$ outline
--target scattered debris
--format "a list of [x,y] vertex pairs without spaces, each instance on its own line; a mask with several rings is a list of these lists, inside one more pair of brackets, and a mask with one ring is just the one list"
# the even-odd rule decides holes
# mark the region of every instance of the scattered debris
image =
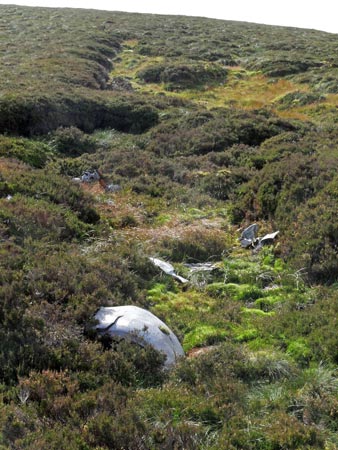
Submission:
[[207,285],[211,280],[212,276],[212,272],[219,267],[217,264],[209,262],[205,262],[203,263],[186,263],[185,265],[189,270],[189,280],[191,284],[196,288],[200,289]]
[[175,271],[174,267],[169,263],[160,259],[156,258],[150,257],[150,261],[156,266],[158,267],[164,272],[169,275],[173,277],[182,283],[186,283],[190,281],[176,274]]
[[76,177],[72,178],[73,183],[74,182],[80,183],[82,182],[86,183],[90,183],[98,181],[103,189],[107,192],[111,192],[111,193],[120,191],[122,187],[118,184],[108,184],[105,178],[102,173],[99,169],[95,170],[91,171],[86,171],[80,176],[82,177]]
[[88,183],[92,182],[97,181],[100,179],[100,176],[97,170],[95,170],[91,172],[89,171],[85,171],[81,177],[81,181],[84,182]]
[[274,240],[279,233],[279,231],[277,231],[269,234],[267,234],[261,238],[258,238],[258,243],[255,247],[255,251],[257,251],[261,249],[264,245],[272,245],[274,241]]
[[256,224],[252,224],[243,231],[240,238],[239,238],[242,247],[246,248],[254,245],[257,239],[256,237],[258,230],[258,225]]
[[256,251],[260,250],[264,245],[272,245],[276,237],[279,233],[279,230],[272,233],[267,234],[262,237],[257,237],[258,229],[258,224],[252,224],[243,231],[239,239],[243,248],[251,247]]
[[110,184],[105,186],[105,190],[108,192],[113,192],[111,193],[117,192],[121,190],[121,186],[117,184]]
[[89,183],[94,182],[99,180],[100,178],[100,176],[97,170],[92,170],[94,171],[86,171],[80,176],[82,177],[73,177],[72,180],[73,182],[82,183],[80,182]]
[[99,169],[97,172],[99,176],[99,182],[102,188],[107,192],[111,192],[111,193],[120,191],[121,190],[121,186],[117,184],[108,184],[105,175],[104,177],[102,173]]
[[150,345],[156,350],[164,354],[167,357],[164,363],[165,367],[169,367],[175,364],[179,358],[184,357],[184,351],[180,343],[175,335],[167,326],[167,325],[149,311],[132,305],[111,307],[101,307],[94,317],[98,322],[95,327],[100,335],[107,335],[123,339],[128,339],[132,342],[142,346],[146,343]]
[[274,285],[270,285],[263,288],[265,289],[262,290],[267,291],[279,289],[279,286],[276,284],[272,284]]
[[200,272],[209,272],[214,270],[217,269],[217,265],[213,263],[207,262],[203,263],[186,263],[185,266],[188,267],[191,273]]
[[12,195],[8,194],[6,198],[7,201],[9,201],[14,197]]

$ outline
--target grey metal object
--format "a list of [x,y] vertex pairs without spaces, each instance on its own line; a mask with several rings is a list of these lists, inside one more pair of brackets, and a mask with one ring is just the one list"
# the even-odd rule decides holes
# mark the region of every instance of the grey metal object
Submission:
[[184,357],[184,351],[179,341],[173,332],[168,328],[166,324],[149,311],[132,305],[111,307],[101,307],[94,317],[98,323],[95,327],[99,334],[103,335],[107,334],[112,337],[116,337],[128,339],[142,346],[146,343],[152,346],[152,347],[166,356],[165,367],[169,367],[175,364],[179,358]]
[[184,265],[190,269],[188,270],[192,273],[199,272],[210,272],[218,268],[216,264],[210,262],[206,262],[204,263],[187,263]]
[[239,238],[242,247],[246,248],[250,246],[253,246],[257,238],[256,238],[258,231],[258,225],[256,224],[252,224],[243,231],[240,238]]
[[150,261],[156,266],[160,268],[163,272],[173,277],[182,283],[186,283],[190,281],[176,274],[174,267],[169,263],[158,258],[150,257]]
[[91,172],[90,171],[86,171],[82,174],[81,179],[82,182],[90,183],[91,182],[97,181],[100,179],[100,175],[99,175],[98,171],[95,170]]
[[255,247],[255,251],[257,251],[266,245],[272,245],[276,237],[279,233],[279,229],[278,231],[271,233],[267,234],[261,238],[258,238],[258,242],[256,246]]
[[256,251],[260,250],[264,245],[272,245],[276,237],[279,233],[279,230],[272,233],[267,234],[262,237],[257,237],[258,229],[258,224],[252,224],[243,231],[240,238],[241,246],[245,248],[252,247]]
[[105,188],[106,191],[109,192],[117,192],[121,190],[121,186],[117,184],[108,184]]

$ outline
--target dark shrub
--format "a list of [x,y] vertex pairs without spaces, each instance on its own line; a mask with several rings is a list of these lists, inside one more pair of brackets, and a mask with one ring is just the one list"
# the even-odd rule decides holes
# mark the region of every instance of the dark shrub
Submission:
[[276,101],[279,109],[284,110],[290,108],[299,106],[303,106],[324,101],[326,99],[323,95],[316,93],[296,91],[294,92],[288,93]]
[[148,147],[158,155],[165,156],[190,155],[199,155],[221,151],[236,144],[242,144],[250,146],[255,146],[259,145],[267,139],[280,133],[286,131],[290,131],[296,129],[295,125],[277,118],[277,117],[262,110],[254,111],[243,111],[235,109],[225,109],[221,108],[203,113],[199,112],[176,118],[167,123],[159,125],[154,131],[152,135],[152,140]]
[[191,229],[182,236],[174,239],[164,239],[162,243],[171,260],[178,262],[188,261],[195,262],[201,262],[209,260],[219,260],[224,253],[228,250],[230,244],[229,241],[229,236],[224,232],[213,230]]
[[316,61],[307,59],[299,60],[301,59],[281,58],[282,59],[272,57],[264,57],[248,65],[248,68],[255,70],[261,70],[265,74],[271,77],[281,77],[289,75],[294,74],[305,72],[309,69],[315,67],[320,67],[323,63]]
[[83,153],[94,152],[95,150],[95,141],[88,136],[83,133],[82,131],[75,127],[64,128],[59,128],[52,134],[50,143],[56,151],[71,156],[78,156]]
[[26,170],[22,167],[17,167],[13,165],[4,175],[4,182],[7,187],[8,193],[13,194],[17,193],[27,197],[51,202],[62,207],[66,206],[75,213],[81,221],[88,223],[97,223],[100,218],[98,214],[92,206],[92,199],[87,195],[75,184],[50,170],[43,171],[41,170]]
[[41,142],[27,139],[23,138],[17,138],[5,136],[0,136],[0,157],[15,158],[24,162],[34,167],[39,168],[44,167],[48,160],[54,155],[49,146]]
[[216,64],[181,64],[177,63],[176,65],[157,65],[147,67],[138,73],[138,77],[147,83],[166,83],[166,88],[169,90],[173,90],[197,88],[202,85],[207,84],[224,83],[227,75],[227,71],[223,66]]
[[9,201],[0,201],[0,218],[6,223],[8,223],[8,233],[18,241],[16,242],[22,242],[29,237],[36,239],[71,240],[77,238],[83,238],[91,228],[84,223],[80,221],[76,215],[70,211],[65,210],[62,206],[56,205],[43,200],[39,200],[31,198],[26,198],[20,195],[16,195]]
[[121,131],[139,133],[144,131],[157,123],[158,119],[157,113],[152,107],[142,103],[138,103],[133,100],[129,102],[124,98],[113,97],[94,96],[89,92],[87,97],[82,93],[69,96],[50,95],[25,97],[21,95],[13,96],[4,96],[0,102],[0,132],[17,133],[26,136],[45,134],[59,127],[76,127],[85,132],[91,132],[98,128],[115,128]]

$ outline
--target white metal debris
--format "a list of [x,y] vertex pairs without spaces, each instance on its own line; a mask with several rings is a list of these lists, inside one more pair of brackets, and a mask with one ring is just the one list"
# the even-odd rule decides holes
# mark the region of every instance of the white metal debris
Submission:
[[88,183],[92,182],[97,181],[100,179],[100,175],[99,175],[98,171],[95,170],[91,172],[89,171],[85,171],[81,177],[81,181],[84,182]]
[[174,267],[169,263],[158,258],[150,257],[149,259],[154,265],[158,267],[164,272],[169,275],[173,277],[182,283],[186,283],[190,281],[176,274]]
[[267,234],[262,237],[257,237],[258,229],[258,224],[252,224],[243,231],[240,238],[241,246],[245,248],[252,247],[256,251],[260,250],[264,245],[271,245],[276,237],[280,233],[277,231]]
[[206,263],[186,263],[185,266],[188,267],[191,273],[198,272],[210,272],[216,269],[217,269],[217,265],[213,263],[209,262],[204,262]]
[[167,325],[149,311],[132,305],[111,307],[101,307],[94,317],[98,323],[95,328],[102,335],[106,334],[115,337],[127,339],[142,346],[146,343],[165,355],[166,359],[164,365],[169,367],[176,363],[178,359],[184,356],[184,351],[179,341],[173,332],[169,329]]

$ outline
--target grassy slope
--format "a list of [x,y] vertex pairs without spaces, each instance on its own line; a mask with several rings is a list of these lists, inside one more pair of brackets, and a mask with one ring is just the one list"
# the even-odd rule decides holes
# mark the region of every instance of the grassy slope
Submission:
[[[284,111],[278,110],[278,104],[285,95],[300,91],[305,93],[312,91],[308,84],[297,82],[283,78],[272,79],[260,72],[247,70],[242,66],[228,66],[229,72],[225,83],[218,86],[208,86],[208,82],[202,89],[191,89],[187,92],[171,94],[177,97],[192,101],[209,108],[229,106],[233,106],[245,109],[255,109],[269,107],[283,117],[307,120],[311,117],[312,110],[317,106],[316,102],[299,106],[297,99]],[[128,40],[123,42],[122,50],[112,72],[112,77],[126,77],[131,78],[131,84],[136,91],[147,92],[151,94],[167,93],[165,83],[156,84],[152,83],[144,84],[137,76],[138,72],[148,66],[159,64],[165,64],[166,58],[162,56],[144,56],[137,53],[138,40]],[[319,101],[325,106],[335,105],[337,101],[337,95],[329,94]]]
[[[336,448],[338,406],[336,317],[337,313],[337,149],[337,85],[336,36],[321,32],[191,18],[1,6],[1,54],[0,147],[1,328],[0,365],[2,399],[0,445],[4,448],[124,448],[277,449]],[[116,343],[109,351],[92,337],[86,325],[98,306],[132,303],[152,310],[176,332],[189,356],[171,374],[163,374],[157,354]],[[252,221],[258,220],[262,234],[277,226],[282,232],[276,246],[255,254],[238,247],[239,229]],[[190,276],[185,262],[214,261],[215,271],[193,275],[187,288],[158,272],[147,259],[151,254],[170,259],[182,276]],[[121,184],[122,190],[115,194],[105,192],[98,183],[77,185],[69,179],[92,167],[99,167],[108,181]],[[221,82],[209,68],[226,68],[225,80]],[[158,82],[144,82],[143,72],[160,77]],[[191,86],[199,76],[205,81]]]

